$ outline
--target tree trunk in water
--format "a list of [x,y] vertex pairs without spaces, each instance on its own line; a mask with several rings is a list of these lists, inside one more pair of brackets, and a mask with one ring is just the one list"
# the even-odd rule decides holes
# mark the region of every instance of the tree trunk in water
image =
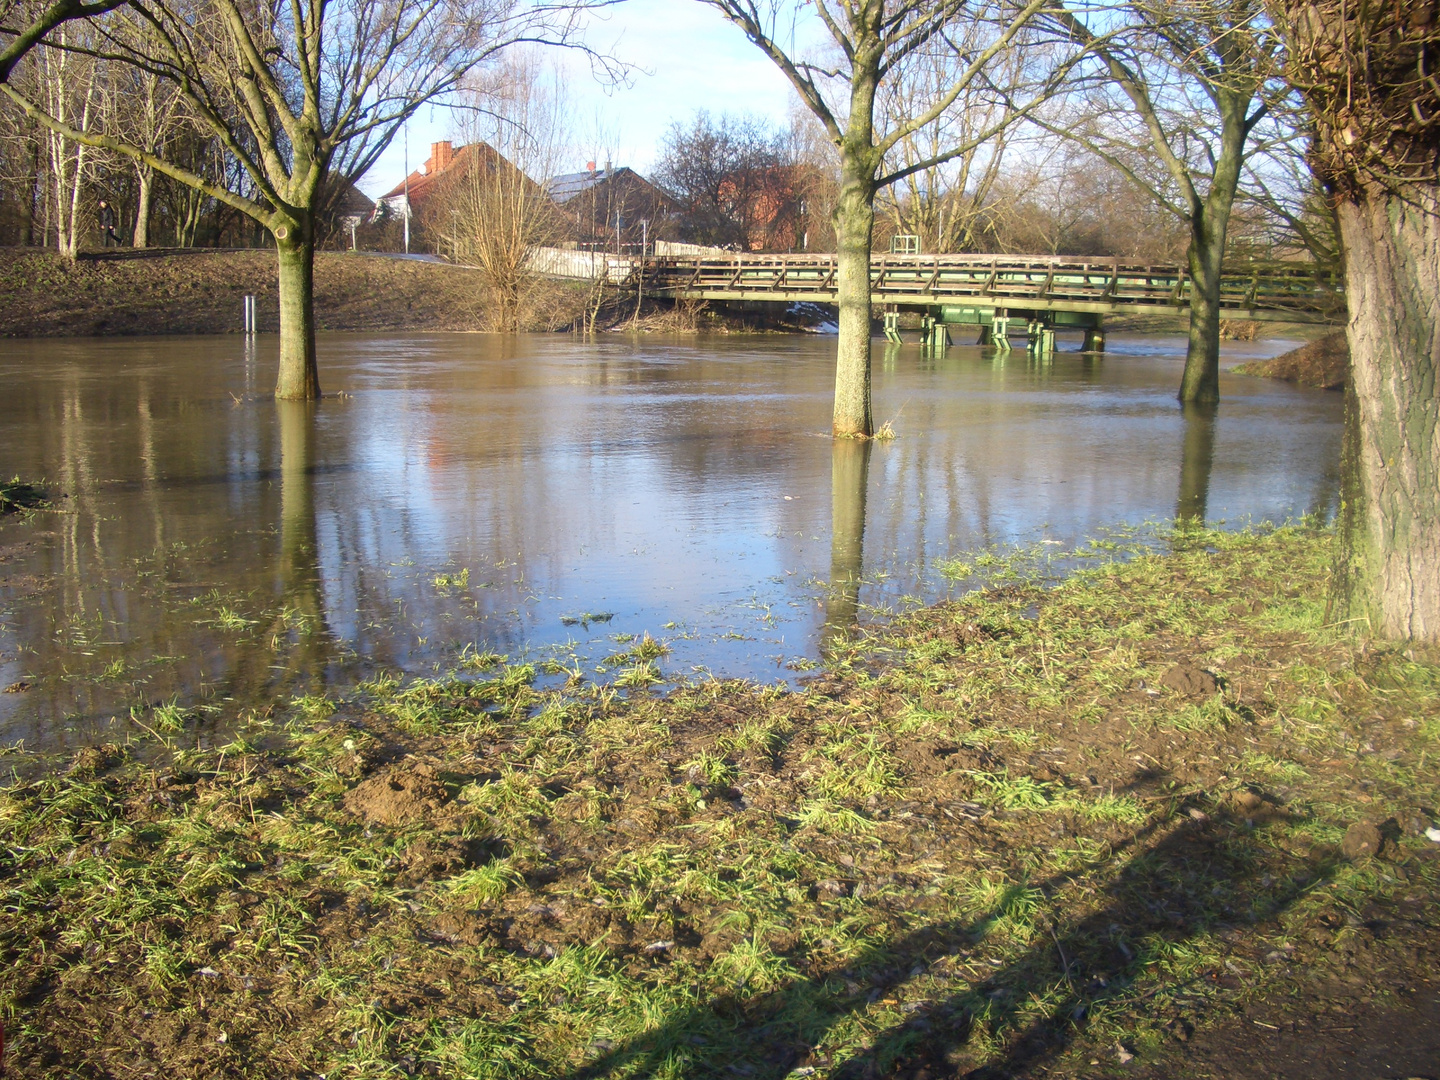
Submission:
[[153,170],[147,166],[139,166],[137,170],[137,197],[136,214],[131,246],[137,249],[148,248],[148,230],[153,182]]
[[314,245],[313,236],[308,223],[288,229],[284,226],[277,228],[280,358],[276,397],[285,400],[308,400],[320,397],[313,305],[313,279]]
[[1192,279],[1190,319],[1186,362],[1179,397],[1182,404],[1213,405],[1219,401],[1220,292],[1229,221],[1244,160],[1248,130],[1246,123],[1249,94],[1225,93],[1218,102],[1222,119],[1220,151],[1215,163],[1206,199],[1191,206],[1188,263]]
[[1440,190],[1432,183],[1393,193],[1373,188],[1338,202],[1337,215],[1345,256],[1351,368],[1341,511],[1333,598],[1342,616],[1367,622],[1372,633],[1385,637],[1440,643],[1440,438],[1437,434],[1437,370],[1440,366]]
[[838,329],[836,380],[832,432],[835,436],[868,438],[873,433],[871,398],[871,358],[872,324],[870,266],[874,208],[873,182],[854,174],[859,170],[847,169],[834,215],[837,243],[837,283]]

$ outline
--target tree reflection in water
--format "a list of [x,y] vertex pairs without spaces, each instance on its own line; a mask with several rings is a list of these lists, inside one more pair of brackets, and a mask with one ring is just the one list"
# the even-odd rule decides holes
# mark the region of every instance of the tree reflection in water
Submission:
[[1214,405],[1188,403],[1183,406],[1184,430],[1179,490],[1175,515],[1177,522],[1203,524],[1207,515],[1209,486],[1213,467],[1216,409]]
[[822,653],[828,653],[834,646],[847,638],[855,624],[863,569],[863,545],[869,463],[873,444],[868,440],[838,438],[833,441],[832,458],[832,537],[831,566],[824,628],[821,640]]
[[282,608],[272,628],[272,640],[292,643],[282,666],[287,676],[315,677],[323,674],[332,638],[327,629],[319,563],[314,485],[316,403],[295,401],[276,401],[281,453],[281,504],[280,555],[277,567]]

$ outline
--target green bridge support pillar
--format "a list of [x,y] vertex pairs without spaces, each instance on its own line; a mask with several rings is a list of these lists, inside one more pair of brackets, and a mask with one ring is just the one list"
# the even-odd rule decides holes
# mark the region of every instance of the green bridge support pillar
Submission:
[[894,344],[902,343],[898,328],[898,312],[894,310],[885,311],[883,316],[884,334],[886,340]]
[[1009,338],[1009,319],[1007,310],[996,308],[989,330],[990,336],[990,342],[1000,353],[1008,353],[1011,349]]
[[1048,358],[1053,356],[1055,349],[1055,331],[1053,326],[1048,324],[1040,318],[1032,318],[1027,324],[1027,351],[1032,355],[1038,358]]
[[1088,353],[1105,353],[1105,332],[1102,320],[1097,317],[1095,325],[1086,329],[1083,342],[1082,351]]
[[943,320],[927,313],[922,319],[922,326],[924,338],[924,347],[926,351],[934,355],[939,355],[952,344],[947,328]]

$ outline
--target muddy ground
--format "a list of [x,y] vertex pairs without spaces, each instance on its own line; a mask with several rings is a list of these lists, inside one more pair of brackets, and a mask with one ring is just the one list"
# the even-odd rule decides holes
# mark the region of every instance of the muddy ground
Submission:
[[[34,778],[0,789],[0,1004],[12,1077],[827,1077],[1360,1077],[1436,1075],[1439,844],[1426,837],[1440,800],[1440,666],[1408,649],[1359,641],[1325,617],[1329,533],[1300,527],[1255,536],[1183,531],[1125,551],[1103,543],[1076,553],[1095,568],[1048,588],[1021,562],[991,566],[984,590],[907,615],[837,651],[803,691],[712,681],[658,694],[579,684],[554,694],[532,690],[536,669],[482,656],[454,676],[413,682],[381,677],[340,699],[307,698],[260,713],[226,746],[200,746],[175,709],[153,715],[132,744],[89,748],[67,762],[15,761]],[[637,645],[629,671],[665,666],[663,641]]]

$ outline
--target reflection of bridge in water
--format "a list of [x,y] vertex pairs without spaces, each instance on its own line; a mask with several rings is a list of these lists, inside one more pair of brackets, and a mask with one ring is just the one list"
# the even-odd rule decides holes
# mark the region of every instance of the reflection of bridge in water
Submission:
[[[947,339],[947,326],[966,325],[980,328],[983,342],[1005,349],[1010,326],[1021,322],[1045,352],[1056,327],[1086,330],[1086,349],[1103,349],[1106,316],[1189,312],[1192,280],[1185,266],[1150,266],[1105,259],[1022,256],[885,254],[871,258],[871,302],[884,312],[887,336],[897,340],[900,311],[919,311],[927,342],[938,345]],[[795,303],[835,303],[837,264],[835,255],[737,255],[728,257],[691,256],[612,260],[608,271],[617,284],[642,288],[649,294],[690,300]],[[1253,262],[1225,267],[1220,298],[1222,318],[1240,320],[1327,323],[1343,321],[1344,301],[1338,275],[1311,263]]]

